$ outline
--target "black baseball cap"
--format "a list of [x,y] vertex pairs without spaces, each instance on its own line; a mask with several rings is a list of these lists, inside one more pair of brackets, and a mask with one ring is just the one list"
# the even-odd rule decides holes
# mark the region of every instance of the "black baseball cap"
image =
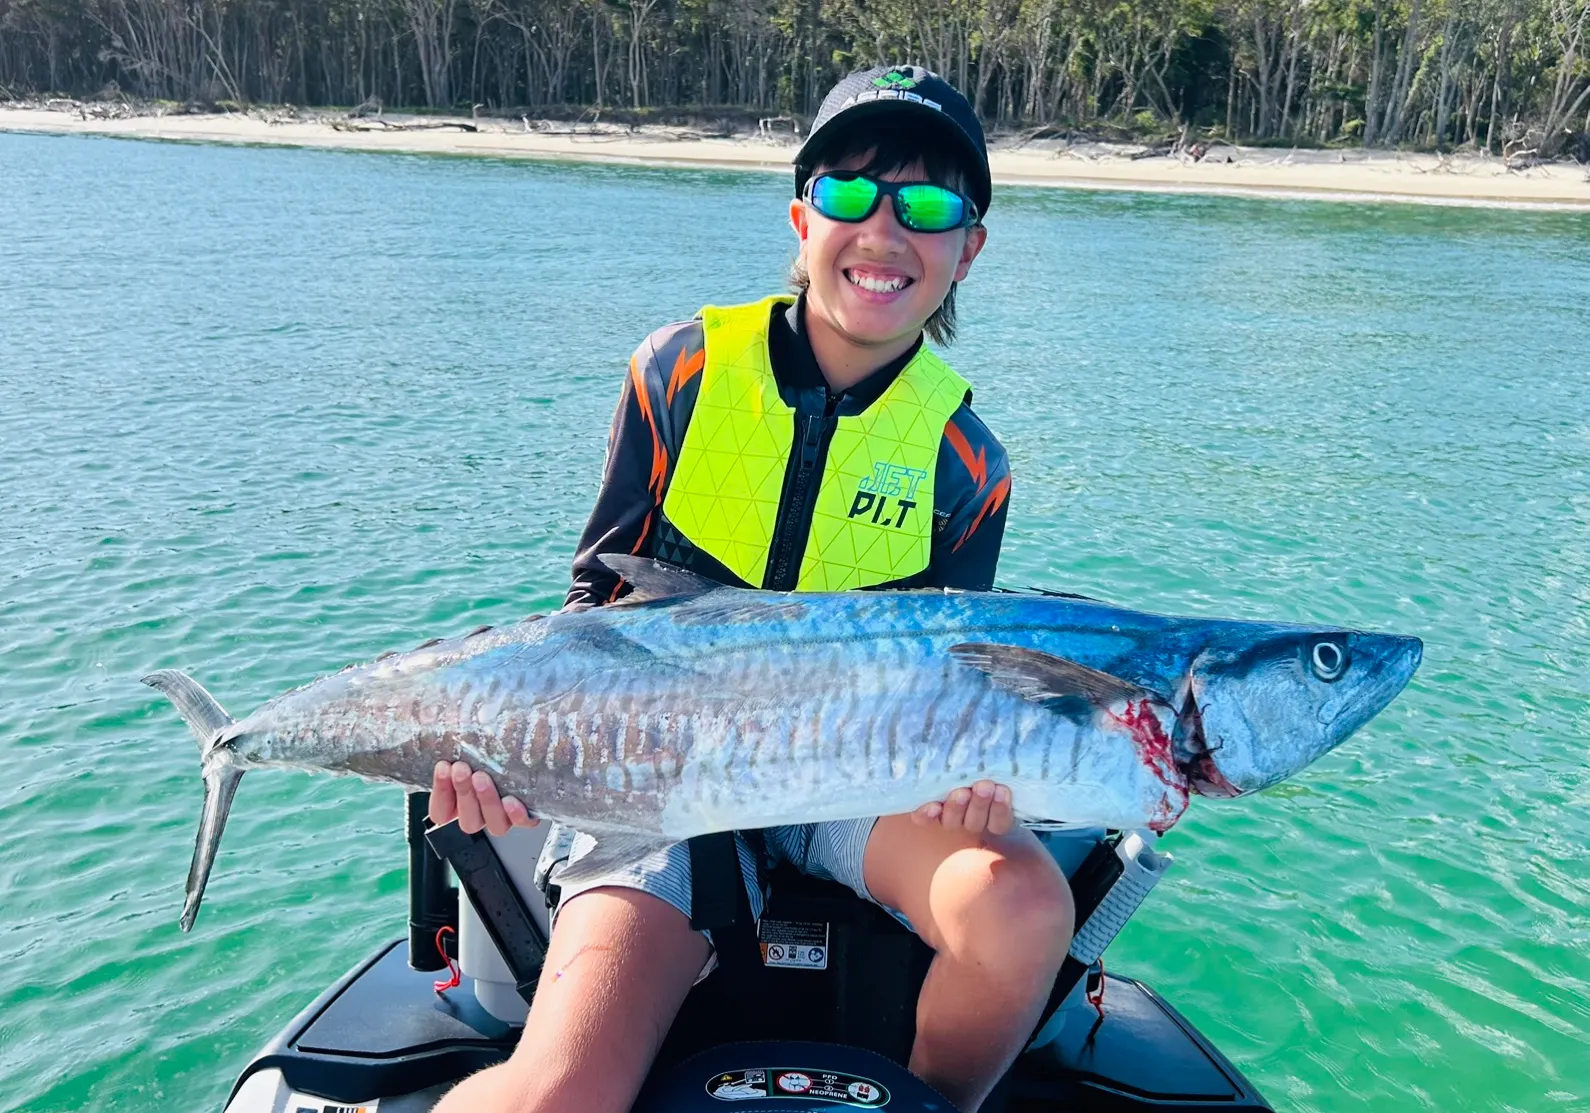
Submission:
[[971,197],[980,214],[986,213],[991,199],[991,178],[983,129],[969,101],[944,79],[919,65],[882,66],[850,74],[835,85],[825,97],[808,136],[795,157],[796,193],[800,195],[828,140],[855,123],[889,114],[896,120],[910,119],[919,126],[937,130],[960,155],[971,180]]

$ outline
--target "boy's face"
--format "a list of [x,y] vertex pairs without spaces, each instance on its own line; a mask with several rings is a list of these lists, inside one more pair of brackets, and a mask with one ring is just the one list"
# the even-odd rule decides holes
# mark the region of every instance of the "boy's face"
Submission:
[[[981,225],[936,234],[908,231],[897,222],[890,200],[883,197],[872,215],[858,224],[827,219],[803,200],[792,201],[790,214],[810,280],[806,305],[850,342],[862,347],[883,347],[912,342],[947,295],[953,282],[963,281],[987,236]],[[870,151],[831,165],[818,166],[813,176],[836,171],[859,171],[866,165]],[[911,182],[928,181],[924,168],[918,163],[882,177],[887,180]]]

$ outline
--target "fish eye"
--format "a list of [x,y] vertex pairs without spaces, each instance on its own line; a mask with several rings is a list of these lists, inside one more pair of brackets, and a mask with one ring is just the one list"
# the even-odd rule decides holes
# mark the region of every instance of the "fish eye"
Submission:
[[1321,680],[1328,683],[1339,679],[1346,670],[1348,659],[1346,649],[1336,642],[1322,640],[1313,644],[1311,651],[1311,663],[1314,674]]

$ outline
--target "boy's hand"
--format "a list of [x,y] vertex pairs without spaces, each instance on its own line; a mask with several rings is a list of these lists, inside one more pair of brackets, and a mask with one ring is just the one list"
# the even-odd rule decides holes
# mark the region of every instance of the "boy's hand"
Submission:
[[467,763],[439,761],[434,768],[429,810],[430,820],[438,826],[457,819],[463,832],[472,834],[484,828],[492,835],[505,835],[511,827],[536,827],[540,821],[530,816],[524,804],[514,797],[500,797],[490,777],[485,772],[473,772]]
[[943,802],[935,802],[924,805],[911,814],[917,824],[939,824],[947,828],[978,834],[1004,835],[1011,830],[1015,823],[1010,788],[988,780],[980,780],[971,786],[953,790]]

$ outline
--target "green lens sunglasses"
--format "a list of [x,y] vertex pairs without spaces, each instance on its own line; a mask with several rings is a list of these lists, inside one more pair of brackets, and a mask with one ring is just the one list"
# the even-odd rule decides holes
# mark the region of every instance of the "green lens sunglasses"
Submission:
[[855,173],[834,173],[817,176],[808,183],[804,197],[823,216],[840,222],[857,223],[867,220],[875,211],[884,195],[891,199],[895,217],[902,227],[915,232],[937,233],[974,225],[977,219],[976,207],[969,199],[950,189],[931,183],[906,183],[881,181]]

